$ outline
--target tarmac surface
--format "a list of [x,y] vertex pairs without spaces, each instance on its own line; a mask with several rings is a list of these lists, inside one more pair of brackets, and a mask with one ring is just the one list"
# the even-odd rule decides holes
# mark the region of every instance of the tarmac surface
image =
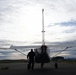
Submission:
[[36,62],[34,69],[35,70],[27,70],[27,63],[0,63],[0,75],[76,75],[76,63],[70,63],[62,62],[58,62],[58,69],[55,69],[54,64],[55,63],[50,62],[52,63],[49,63],[45,64],[43,69],[41,69],[40,64],[37,64]]

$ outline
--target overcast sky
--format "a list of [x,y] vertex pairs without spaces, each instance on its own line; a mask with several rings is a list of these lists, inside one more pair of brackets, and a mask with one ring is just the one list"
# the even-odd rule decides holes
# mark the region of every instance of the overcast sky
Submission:
[[68,45],[74,45],[75,47],[76,43],[76,0],[0,0],[0,47],[4,46],[17,45],[28,45],[41,44],[42,38],[42,32],[41,34],[42,28],[42,9],[44,9],[44,16],[45,32],[46,30],[45,35],[45,40],[46,44],[58,44],[65,45],[63,44]]

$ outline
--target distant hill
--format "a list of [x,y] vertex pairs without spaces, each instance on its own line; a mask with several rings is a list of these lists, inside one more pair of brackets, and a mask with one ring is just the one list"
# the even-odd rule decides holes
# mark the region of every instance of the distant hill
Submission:
[[26,60],[23,59],[19,60],[0,60],[0,63],[23,63],[28,61]]
[[53,57],[52,59],[53,61],[64,60],[64,57],[60,56],[56,56],[58,57]]

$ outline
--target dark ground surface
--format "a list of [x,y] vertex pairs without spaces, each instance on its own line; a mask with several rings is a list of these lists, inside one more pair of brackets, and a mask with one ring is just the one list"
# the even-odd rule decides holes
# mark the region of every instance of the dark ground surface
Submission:
[[58,69],[55,69],[54,64],[55,63],[51,63],[45,64],[43,69],[41,69],[40,64],[35,64],[34,70],[27,70],[27,63],[0,63],[0,75],[76,75],[76,63],[72,63],[62,62],[58,62]]

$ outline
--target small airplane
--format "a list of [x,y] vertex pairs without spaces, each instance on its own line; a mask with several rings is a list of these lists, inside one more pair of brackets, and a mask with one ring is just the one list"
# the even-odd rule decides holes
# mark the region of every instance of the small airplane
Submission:
[[[50,45],[47,46],[45,43],[45,38],[44,40],[45,36],[44,23],[44,9],[42,9],[42,45],[32,46],[15,46],[11,45],[10,48],[0,48],[1,49],[13,49],[21,53],[26,56],[25,54],[20,51],[16,50],[18,49],[27,48],[34,48],[35,54],[36,54],[35,57],[35,62],[37,63],[41,63],[41,67],[42,69],[45,63],[49,63],[51,58],[50,57],[48,54],[47,50],[49,49],[47,48],[52,46]],[[70,47],[65,47],[65,49],[64,49],[60,52],[55,55],[54,56],[54,57],[61,53],[63,51],[64,51],[69,48],[74,47],[72,46],[68,46]]]
[[45,33],[44,28],[44,9],[42,9],[42,45],[40,46],[10,46],[11,49],[15,49],[17,52],[18,50],[16,49],[20,48],[36,48],[34,50],[36,55],[35,56],[35,62],[37,63],[41,63],[41,67],[43,68],[44,63],[46,63],[50,62],[50,58],[47,52],[47,46],[45,45],[44,34]]

